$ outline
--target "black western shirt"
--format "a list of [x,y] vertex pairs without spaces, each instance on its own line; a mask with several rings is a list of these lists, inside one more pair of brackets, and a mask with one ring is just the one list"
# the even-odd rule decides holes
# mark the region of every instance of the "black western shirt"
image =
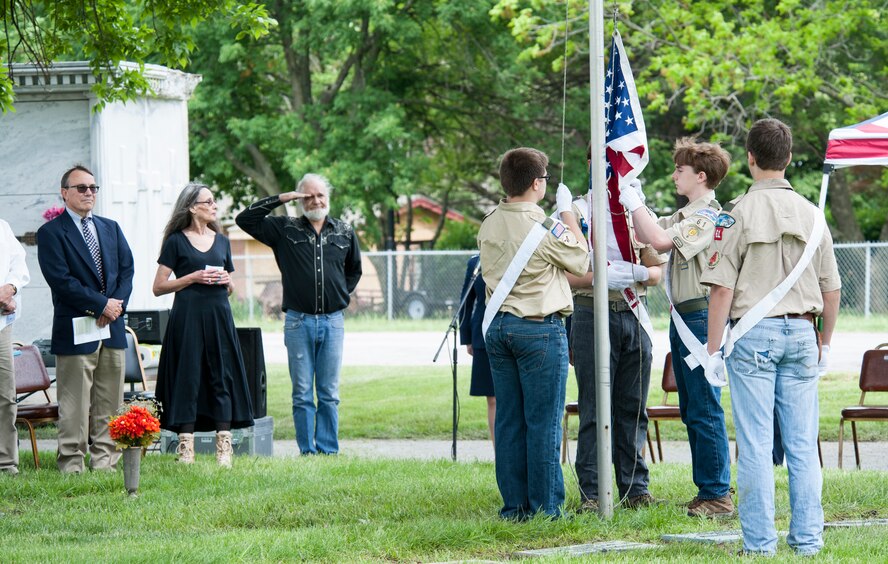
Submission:
[[333,313],[346,308],[362,274],[360,250],[357,237],[352,227],[340,220],[327,217],[319,234],[305,217],[269,216],[270,212],[283,204],[277,196],[272,196],[254,203],[236,217],[236,224],[257,240],[271,247],[282,275],[283,291],[282,310],[292,310],[308,314],[320,314]]

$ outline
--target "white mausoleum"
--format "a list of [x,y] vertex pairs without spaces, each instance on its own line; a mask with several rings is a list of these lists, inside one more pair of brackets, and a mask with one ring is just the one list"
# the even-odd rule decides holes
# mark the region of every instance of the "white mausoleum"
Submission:
[[129,243],[135,259],[134,287],[128,310],[170,308],[172,297],[155,298],[151,291],[163,229],[179,192],[190,179],[189,168],[187,102],[201,77],[153,65],[146,65],[145,73],[155,92],[127,103],[108,103],[100,113],[92,111],[97,101],[90,88],[96,80],[86,62],[61,62],[46,70],[33,65],[13,64],[9,69],[15,85],[15,111],[0,115],[0,154],[3,160],[4,181],[0,187],[0,217],[8,222],[27,250],[31,281],[22,291],[22,314],[13,327],[13,339],[27,343],[50,336],[52,317],[51,295],[39,269],[34,234],[44,222],[42,215],[48,208],[63,205],[60,195],[60,178],[66,169],[81,163],[93,171],[100,188],[94,213],[118,221]]

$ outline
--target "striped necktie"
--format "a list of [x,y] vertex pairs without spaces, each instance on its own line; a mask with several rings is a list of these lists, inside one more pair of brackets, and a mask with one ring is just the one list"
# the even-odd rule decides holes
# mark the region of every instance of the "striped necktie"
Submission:
[[89,224],[94,220],[90,215],[81,219],[81,224],[83,235],[98,272],[103,294],[105,291],[105,280],[99,244],[89,228]]

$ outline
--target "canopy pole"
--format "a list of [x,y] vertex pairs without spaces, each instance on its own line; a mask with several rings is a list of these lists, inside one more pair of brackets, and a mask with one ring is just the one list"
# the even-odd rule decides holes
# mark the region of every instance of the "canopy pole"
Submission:
[[835,167],[831,164],[824,164],[822,181],[820,190],[819,201],[819,208],[825,211],[826,198],[828,190],[828,186],[831,173],[834,171]]
[[604,61],[604,21],[603,0],[590,0],[589,17],[590,117],[591,126],[590,130],[592,206],[591,206],[593,246],[598,251],[593,254],[594,333],[596,388],[597,450],[599,512],[602,517],[609,519],[613,517],[613,507],[611,421],[611,404],[609,318],[606,272],[607,264],[607,209],[605,168],[604,93],[603,84],[605,68]]

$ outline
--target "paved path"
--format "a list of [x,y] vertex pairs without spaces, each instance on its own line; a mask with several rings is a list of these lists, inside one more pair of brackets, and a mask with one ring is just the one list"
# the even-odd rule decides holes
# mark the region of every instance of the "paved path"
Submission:
[[[426,332],[348,332],[347,322],[342,364],[354,366],[387,365],[408,366],[433,365],[432,361],[444,337],[444,326],[440,333]],[[843,333],[834,335],[830,356],[830,371],[859,373],[862,356],[866,350],[888,341],[888,329],[883,333]],[[287,364],[287,355],[282,333],[263,333],[263,344],[266,362],[270,364]],[[654,366],[660,367],[669,348],[667,331],[656,331],[653,340]],[[448,366],[453,346],[452,337],[438,358],[437,365]],[[465,351],[465,347],[459,346],[458,365],[469,367],[472,359]]]

